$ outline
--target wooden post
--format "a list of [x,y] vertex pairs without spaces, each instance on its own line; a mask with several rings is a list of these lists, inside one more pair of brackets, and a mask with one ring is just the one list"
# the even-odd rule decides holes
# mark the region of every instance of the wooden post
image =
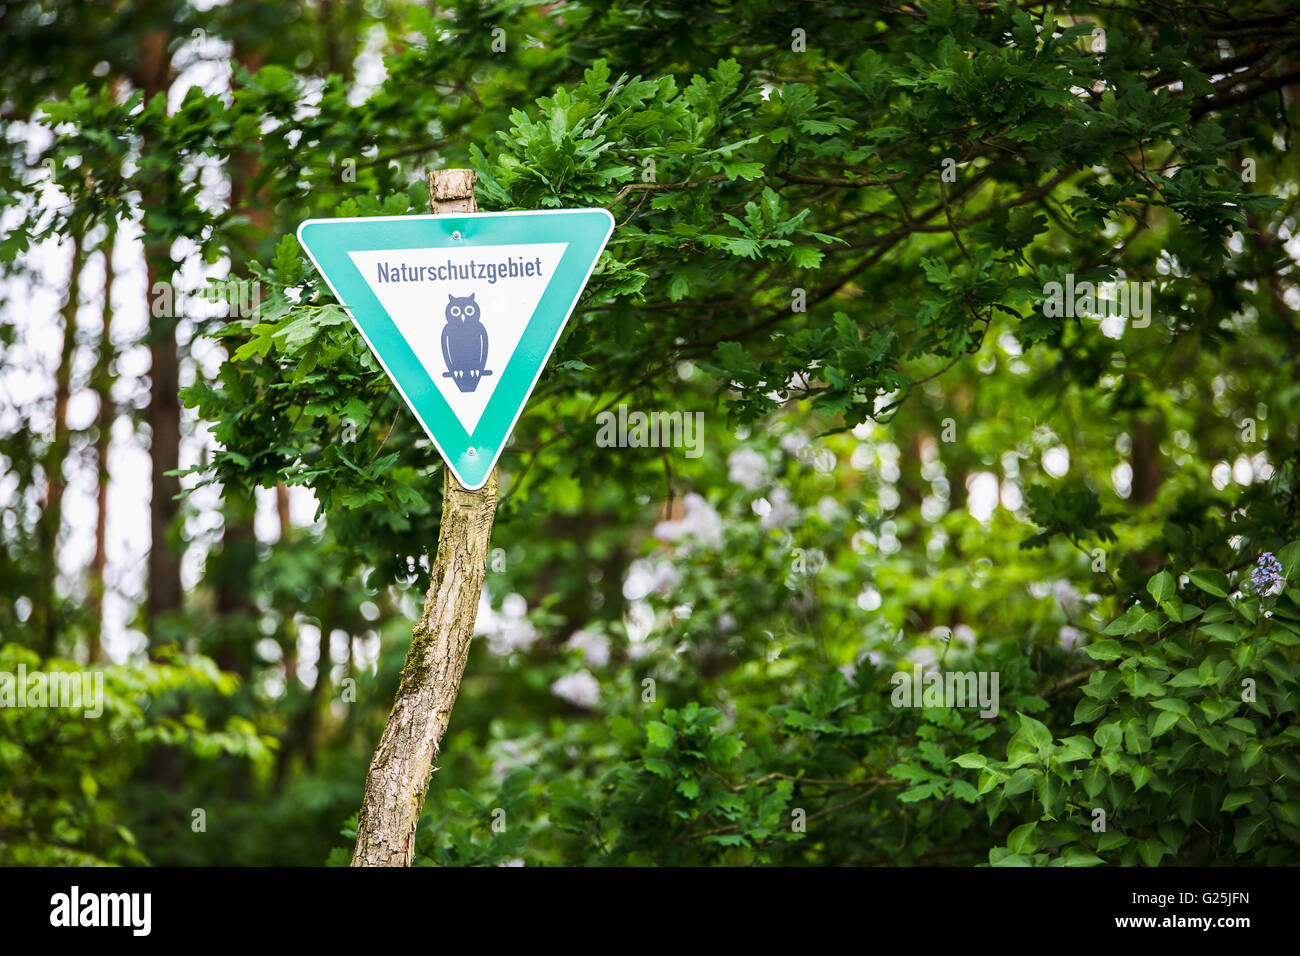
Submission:
[[[497,473],[495,467],[483,488],[471,492],[462,486],[446,467],[445,484],[439,541],[421,619],[415,626],[395,701],[368,772],[352,866],[410,866],[415,834],[434,766],[465,668],[487,564],[488,548],[498,497]],[[478,212],[473,193],[476,174],[464,168],[429,173],[430,211],[435,214]]]

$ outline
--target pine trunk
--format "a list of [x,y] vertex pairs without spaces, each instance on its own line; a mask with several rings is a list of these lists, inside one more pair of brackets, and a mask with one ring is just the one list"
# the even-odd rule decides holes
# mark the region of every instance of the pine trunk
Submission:
[[[160,283],[171,284],[174,278],[170,236],[151,234],[150,213],[165,209],[165,186],[155,186],[143,195],[148,309],[150,313],[149,343],[151,356],[150,397],[147,418],[150,430],[151,482],[151,545],[148,560],[147,613],[151,644],[160,643],[157,624],[161,616],[181,608],[180,556],[171,546],[168,537],[179,514],[180,479],[168,473],[179,469],[181,414],[179,395],[179,356],[176,337],[175,296],[167,297],[173,306],[165,315],[153,315],[153,298]],[[139,62],[135,79],[147,102],[157,95],[166,95],[171,79],[171,66],[167,46],[171,35],[157,30],[140,37]],[[148,152],[152,144],[146,141],[141,148]]]
[[101,331],[95,369],[92,378],[92,386],[98,397],[99,405],[96,424],[95,455],[97,471],[97,511],[94,554],[92,560],[89,585],[91,619],[88,652],[88,660],[93,664],[102,658],[102,625],[107,559],[107,517],[109,481],[108,459],[111,443],[111,434],[116,415],[112,397],[112,362],[114,355],[111,334],[112,310],[112,289],[115,277],[113,258],[115,239],[110,236],[103,248],[105,268]]
[[84,259],[80,236],[74,235],[72,239],[68,298],[63,310],[63,340],[59,365],[56,371],[53,431],[51,443],[42,465],[47,483],[46,500],[40,522],[43,549],[50,563],[44,582],[42,633],[43,653],[48,657],[56,653],[59,622],[56,607],[57,598],[55,584],[58,574],[58,539],[62,526],[62,506],[66,483],[63,470],[70,449],[70,435],[67,422],[67,409],[70,398],[72,365],[76,350],[77,316],[80,300],[80,277]]

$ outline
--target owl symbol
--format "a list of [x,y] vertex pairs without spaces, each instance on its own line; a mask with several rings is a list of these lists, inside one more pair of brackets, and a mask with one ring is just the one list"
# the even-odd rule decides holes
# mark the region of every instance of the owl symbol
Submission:
[[481,377],[494,374],[485,368],[488,351],[488,334],[481,321],[481,312],[473,294],[467,297],[457,297],[449,294],[449,302],[445,309],[446,324],[442,332],[441,340],[442,352],[448,371],[443,373],[443,378],[452,378],[461,393],[475,392]]

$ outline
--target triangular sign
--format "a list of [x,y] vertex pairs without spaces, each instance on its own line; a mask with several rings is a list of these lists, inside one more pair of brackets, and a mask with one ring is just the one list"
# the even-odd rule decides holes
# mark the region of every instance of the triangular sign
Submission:
[[613,217],[604,208],[545,211],[323,219],[302,222],[297,237],[459,482],[471,491],[485,484],[614,227]]

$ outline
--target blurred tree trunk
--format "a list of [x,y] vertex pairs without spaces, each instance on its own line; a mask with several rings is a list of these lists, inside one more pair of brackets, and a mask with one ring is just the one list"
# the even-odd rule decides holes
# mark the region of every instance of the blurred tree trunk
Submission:
[[[308,771],[315,770],[318,739],[326,687],[329,683],[332,661],[330,655],[330,639],[334,629],[336,592],[327,588],[322,595],[323,603],[319,620],[319,642],[315,682],[302,701],[301,706],[292,716],[278,752],[273,777],[273,788],[276,793],[282,792],[288,780],[294,757],[300,754]],[[290,701],[299,681],[291,681],[285,699]]]
[[223,489],[223,527],[219,552],[211,557],[207,571],[208,581],[213,589],[215,610],[222,620],[207,649],[220,669],[248,676],[252,668],[252,645],[257,640],[256,607],[252,597],[251,572],[257,561],[257,543],[253,526],[255,503],[251,494],[230,487]]
[[110,235],[102,249],[105,261],[105,272],[100,339],[91,384],[99,402],[96,425],[95,456],[97,471],[97,513],[94,551],[88,584],[89,606],[92,621],[88,649],[88,659],[92,664],[102,658],[102,625],[107,557],[106,550],[106,536],[109,482],[108,458],[113,424],[117,416],[112,397],[114,351],[111,337],[112,307],[112,288],[115,277],[113,258],[116,237]]
[[[151,643],[158,643],[157,622],[162,615],[181,608],[180,556],[175,553],[168,539],[179,514],[180,479],[167,473],[179,468],[181,417],[179,393],[179,357],[176,338],[176,295],[166,297],[173,304],[166,315],[153,315],[152,298],[160,283],[170,286],[174,277],[170,235],[151,234],[150,213],[161,211],[167,203],[163,188],[153,188],[143,196],[148,307],[150,311],[151,386],[147,419],[150,429],[150,452],[152,465],[151,546],[148,561],[147,617]],[[139,39],[139,61],[134,80],[147,102],[157,95],[166,95],[171,79],[171,64],[168,49],[170,34],[165,31],[149,31]],[[147,153],[154,145],[146,140],[140,149]]]
[[[219,552],[215,557],[211,579],[215,592],[215,609],[224,620],[219,633],[220,642],[213,655],[219,667],[248,677],[252,670],[251,647],[257,636],[254,621],[256,610],[252,594],[252,571],[257,561],[257,543],[254,528],[256,501],[253,491],[237,487],[225,487],[222,491],[223,528]],[[230,166],[230,209],[244,216],[263,238],[270,235],[270,208],[252,186],[261,171],[261,164],[250,150],[242,150],[231,157]],[[256,239],[240,245],[233,243],[230,252],[230,277],[243,279],[248,262],[256,256]],[[249,49],[245,37],[239,36],[233,42],[233,59],[250,72],[256,72],[264,64],[265,56],[261,51]]]
[[278,482],[275,489],[275,495],[277,516],[280,529],[281,540],[286,540],[292,526],[289,493],[283,482]]
[[1163,471],[1160,459],[1159,443],[1163,430],[1159,419],[1138,418],[1133,422],[1131,455],[1133,472],[1132,485],[1132,499],[1136,504],[1147,505],[1154,501],[1163,482]]
[[42,552],[49,562],[49,572],[43,577],[42,652],[46,657],[55,655],[59,624],[55,606],[56,601],[55,582],[58,572],[58,538],[62,524],[62,504],[66,485],[63,470],[70,446],[70,435],[67,422],[67,408],[70,396],[72,364],[76,349],[77,315],[80,299],[80,278],[84,260],[81,236],[74,234],[71,239],[71,257],[67,300],[62,310],[63,338],[59,363],[55,375],[55,390],[51,441],[42,464],[47,483],[44,507],[39,521]]

